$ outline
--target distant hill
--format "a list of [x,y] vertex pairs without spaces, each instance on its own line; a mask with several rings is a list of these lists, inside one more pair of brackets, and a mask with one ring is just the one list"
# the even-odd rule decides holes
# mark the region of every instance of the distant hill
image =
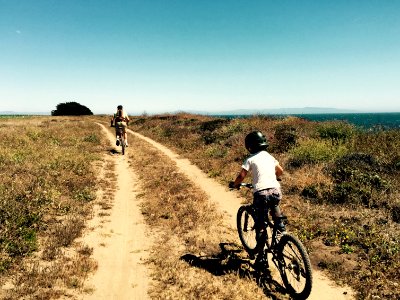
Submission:
[[50,113],[48,112],[23,112],[7,111],[0,111],[0,115],[50,115]]
[[[268,114],[276,115],[299,114],[319,114],[352,113],[360,113],[365,112],[360,110],[338,109],[334,108],[312,107],[304,107],[302,108],[290,108],[268,109],[241,109],[231,110],[209,111],[187,110],[182,110],[182,111],[195,114],[208,115],[245,115]],[[0,111],[0,115],[50,115],[50,112],[26,112],[4,111]],[[174,113],[180,112],[179,110]]]

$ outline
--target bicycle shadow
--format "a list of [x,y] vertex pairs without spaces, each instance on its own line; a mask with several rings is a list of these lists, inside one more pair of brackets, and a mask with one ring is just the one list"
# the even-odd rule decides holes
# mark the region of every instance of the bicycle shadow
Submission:
[[113,148],[108,151],[111,155],[121,154],[121,151]]
[[261,272],[254,268],[254,265],[249,258],[244,258],[238,255],[243,252],[236,244],[228,243],[220,243],[221,252],[215,255],[209,256],[198,256],[191,254],[186,254],[181,257],[182,260],[194,267],[200,268],[205,270],[216,276],[222,276],[233,272],[243,278],[248,278],[256,281],[259,287],[263,289],[265,295],[273,299],[281,299],[282,296],[287,294],[286,289],[274,279],[270,272]]

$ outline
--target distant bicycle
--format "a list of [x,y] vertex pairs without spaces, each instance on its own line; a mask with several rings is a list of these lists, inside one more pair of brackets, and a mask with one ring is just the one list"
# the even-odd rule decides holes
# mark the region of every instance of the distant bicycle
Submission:
[[126,150],[126,142],[124,136],[123,128],[121,127],[120,126],[117,130],[117,146],[121,146],[122,150],[122,154],[124,155]]
[[[305,248],[298,238],[286,231],[280,234],[274,224],[270,215],[265,224],[261,224],[257,227],[256,213],[252,204],[247,204],[240,207],[237,214],[237,228],[240,240],[244,248],[253,259],[257,255],[256,261],[262,259],[266,260],[269,252],[272,256],[272,261],[279,271],[284,284],[290,295],[295,299],[307,299],[311,292],[312,286],[312,272],[310,260],[307,252]],[[251,184],[242,183],[241,186],[252,188]],[[286,217],[281,217],[282,220],[286,220]],[[268,269],[268,264],[263,267]]]

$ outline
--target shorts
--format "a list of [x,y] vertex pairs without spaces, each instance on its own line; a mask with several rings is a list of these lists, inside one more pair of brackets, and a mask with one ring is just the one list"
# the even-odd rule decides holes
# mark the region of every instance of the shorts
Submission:
[[253,205],[255,208],[257,221],[261,223],[266,222],[268,217],[268,210],[273,218],[277,217],[281,215],[279,207],[280,200],[282,199],[282,194],[280,188],[271,188],[259,191],[254,193]]
[[116,122],[115,126],[116,132],[117,134],[120,129],[121,129],[123,134],[127,133],[126,132],[127,125],[126,122]]

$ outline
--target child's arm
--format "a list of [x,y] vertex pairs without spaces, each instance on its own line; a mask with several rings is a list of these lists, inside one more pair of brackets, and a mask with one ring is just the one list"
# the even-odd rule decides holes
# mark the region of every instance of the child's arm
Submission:
[[283,169],[280,165],[279,162],[275,167],[275,173],[276,177],[280,177],[283,173]]
[[240,185],[246,176],[248,172],[248,171],[242,168],[240,172],[235,180],[233,185],[235,189],[236,188],[239,188]]

